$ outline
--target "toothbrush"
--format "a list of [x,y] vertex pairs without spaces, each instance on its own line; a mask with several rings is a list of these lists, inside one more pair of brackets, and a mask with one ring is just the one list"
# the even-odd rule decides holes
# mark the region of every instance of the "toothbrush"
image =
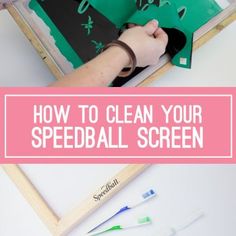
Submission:
[[87,236],[95,236],[100,235],[102,234],[111,232],[116,231],[126,230],[139,227],[151,224],[152,222],[150,217],[147,217],[139,219],[137,223],[132,225],[128,225],[124,226],[120,225],[112,226],[112,227],[105,230],[100,231],[87,234]]
[[157,196],[156,195],[156,194],[154,190],[151,190],[143,194],[140,200],[135,203],[132,204],[127,206],[122,207],[122,208],[113,215],[112,216],[105,220],[101,223],[88,232],[89,233],[93,232],[94,231],[112,219],[119,215],[124,213],[125,212],[135,208],[138,207],[138,206],[143,204],[149,200]]
[[173,236],[177,234],[179,232],[184,230],[189,227],[194,223],[199,220],[205,215],[203,211],[197,211],[195,212],[187,218],[180,224],[173,226],[164,228],[158,231],[154,236]]

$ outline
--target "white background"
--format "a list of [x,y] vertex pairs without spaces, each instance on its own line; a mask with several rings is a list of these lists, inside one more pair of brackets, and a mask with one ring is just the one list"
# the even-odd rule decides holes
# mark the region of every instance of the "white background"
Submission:
[[[138,217],[150,216],[153,220],[153,224],[149,226],[137,229],[116,233],[109,235],[115,235],[158,236],[157,231],[163,227],[181,223],[194,211],[200,209],[205,212],[205,217],[177,235],[182,236],[236,236],[236,166],[212,165],[193,166],[189,165],[157,165],[149,168],[142,175],[137,178],[128,186],[72,232],[70,236],[82,235],[102,220],[127,204],[131,202],[143,193],[151,188],[155,189],[158,193],[158,197],[134,210],[127,213],[120,217],[115,219],[106,226],[134,222]],[[95,166],[71,165],[44,165],[35,166],[31,165],[25,166],[21,166],[33,182],[47,200],[54,210],[60,216],[75,206],[85,198],[88,193],[92,192],[99,186],[103,185],[106,178],[114,174],[122,167],[121,165]],[[50,234],[30,207],[21,196],[4,172],[0,168],[0,236],[13,236],[17,235],[28,236],[49,236]]]
[[[73,232],[72,236],[80,235],[88,230],[103,218],[132,200],[136,196],[152,187],[158,191],[160,197],[110,223],[115,224],[133,220],[141,216],[150,215],[153,219],[153,225],[139,229],[110,235],[118,235],[155,236],[158,229],[163,226],[179,223],[193,211],[200,208],[205,211],[206,217],[177,235],[184,236],[236,236],[236,166],[227,166],[217,165],[213,166],[163,165],[152,167],[134,181],[111,201],[98,211]],[[174,68],[159,80],[152,84],[152,86],[236,86],[236,62],[235,58],[236,52],[236,22],[196,52],[193,58],[193,70]],[[61,166],[22,166],[56,212],[61,215],[81,201],[94,187],[102,183],[112,173],[116,172],[123,166],[104,166],[96,167],[96,173],[93,166]],[[25,38],[6,11],[1,11],[0,16],[0,86],[45,86],[55,80],[30,44]],[[48,231],[3,171],[0,168],[0,236],[13,236],[17,235],[28,236],[50,236]]]

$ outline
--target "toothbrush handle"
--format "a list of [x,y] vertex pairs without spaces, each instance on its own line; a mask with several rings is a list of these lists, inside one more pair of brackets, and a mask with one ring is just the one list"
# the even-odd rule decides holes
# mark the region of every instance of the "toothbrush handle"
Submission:
[[176,227],[174,227],[176,231],[180,231],[188,227],[196,221],[200,219],[200,218],[204,216],[204,212],[202,211],[197,211],[195,212],[187,218],[186,218],[184,222]]
[[109,218],[105,220],[101,223],[89,231],[88,233],[90,233],[94,231],[99,228],[106,223],[117,216],[131,209],[127,206],[124,207],[120,209],[120,210],[110,217]]

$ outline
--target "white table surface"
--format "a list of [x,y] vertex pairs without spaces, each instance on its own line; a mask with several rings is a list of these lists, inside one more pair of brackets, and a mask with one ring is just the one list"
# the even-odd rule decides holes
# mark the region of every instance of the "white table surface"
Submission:
[[[122,236],[134,235],[139,236],[158,236],[157,231],[162,227],[180,223],[194,211],[200,209],[205,212],[205,217],[188,228],[184,231],[180,232],[177,236],[236,236],[236,166],[212,165],[165,165],[149,167],[142,175],[136,179],[99,210],[73,231],[69,236],[81,236],[107,216],[133,200],[143,192],[152,188],[158,192],[158,197],[138,208],[125,214],[109,223],[109,226],[132,221],[140,217],[149,216],[153,219],[153,224],[149,226],[137,229],[116,233],[106,234],[113,236],[117,235]],[[79,203],[96,185],[100,185],[104,179],[111,175],[111,172],[116,172],[122,166],[100,166],[95,173],[93,166],[50,165],[42,166],[24,165],[23,168],[32,181],[59,216]],[[7,236],[23,235],[26,236],[48,236],[50,235],[46,228],[41,222],[31,208],[25,201],[4,172],[0,168],[0,235]]]
[[[236,37],[236,22],[235,22],[196,52],[193,54],[193,68],[189,70],[174,67],[159,80],[154,82],[149,86],[155,86],[159,87],[166,86],[236,86],[236,45],[235,41]],[[0,14],[0,70],[0,86],[46,86],[55,80],[55,79],[47,67],[43,62],[34,49],[9,15],[7,11],[1,11]]]
[[4,11],[0,11],[0,86],[18,87],[23,86],[36,86],[45,86],[56,80],[46,65],[41,59],[33,47],[19,28],[6,10],[2,10]]
[[[134,195],[152,187],[158,190],[159,197],[153,201],[123,217],[114,221],[113,223],[121,223],[131,218],[135,219],[139,216],[150,215],[154,221],[153,225],[135,230],[110,235],[119,235],[154,236],[159,227],[177,223],[191,212],[200,208],[205,211],[206,215],[203,219],[177,235],[182,236],[207,236],[211,235],[218,236],[236,236],[236,166],[224,166],[220,165],[212,166],[164,165],[152,167],[134,181],[111,201],[98,211],[69,235],[73,236],[80,235],[107,214],[111,213],[129,199],[132,201]],[[174,68],[159,80],[152,84],[152,86],[236,86],[236,62],[235,58],[236,52],[236,23],[234,23],[194,54],[193,63],[193,69],[189,71]],[[1,11],[0,16],[0,86],[45,86],[55,79],[30,44],[25,38],[6,11]],[[61,215],[90,190],[94,185],[99,183],[110,174],[110,170],[106,172],[106,167],[99,171],[99,177],[88,175],[86,182],[81,181],[81,166],[30,166],[23,166],[28,175],[32,177],[36,186],[40,188],[57,213]],[[0,168],[0,235],[7,236],[23,235],[28,236],[50,236],[48,231],[3,171]],[[83,188],[87,189],[81,195],[79,190]],[[92,173],[91,167],[87,167],[88,173]],[[79,185],[75,184],[77,179]],[[117,166],[114,170],[121,167]]]

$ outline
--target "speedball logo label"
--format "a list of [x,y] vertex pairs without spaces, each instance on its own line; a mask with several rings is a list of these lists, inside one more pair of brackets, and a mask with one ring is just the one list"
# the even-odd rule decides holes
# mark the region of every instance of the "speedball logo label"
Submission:
[[119,184],[119,181],[116,179],[115,179],[111,182],[109,182],[105,185],[101,187],[101,192],[99,194],[95,194],[93,197],[95,201],[99,201],[106,195],[114,188]]

